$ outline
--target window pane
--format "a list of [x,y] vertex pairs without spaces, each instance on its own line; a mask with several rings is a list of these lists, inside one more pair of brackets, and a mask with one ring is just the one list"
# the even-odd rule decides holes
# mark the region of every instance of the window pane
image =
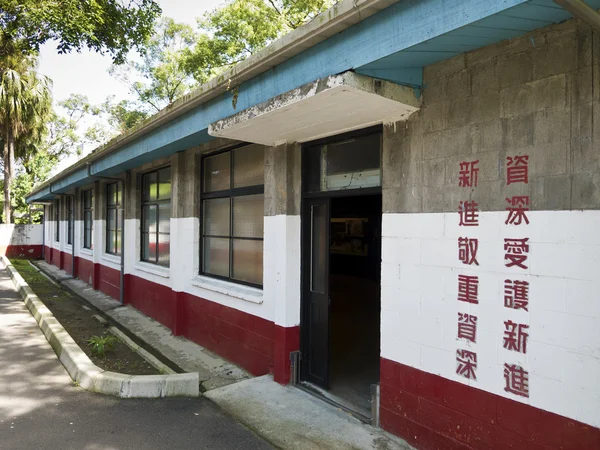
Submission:
[[170,262],[170,234],[159,234],[158,263],[164,266],[169,266]]
[[108,209],[107,212],[107,229],[110,230],[115,230],[116,228],[116,210],[114,209]]
[[112,184],[107,185],[107,204],[110,205],[114,205],[116,202],[116,183],[112,183]]
[[116,219],[115,228],[120,231],[122,227],[122,222],[123,212],[121,209],[117,209],[116,212]]
[[115,199],[117,204],[120,205],[122,204],[122,190],[121,185],[120,183],[116,183],[116,199]]
[[156,235],[152,233],[153,234],[147,233],[142,233],[142,260],[154,262],[156,261]]
[[230,236],[230,198],[220,198],[218,199],[204,200],[204,235]]
[[258,194],[256,195],[242,196],[233,198],[233,236],[238,237],[248,237],[263,238],[264,208],[264,194]]
[[324,190],[339,190],[381,186],[380,156],[381,138],[379,134],[371,135],[330,144],[325,146],[326,158],[326,177],[324,181]]
[[263,281],[263,241],[251,240],[245,240],[233,239],[233,271],[232,278],[241,281],[262,285]]
[[91,229],[85,229],[84,234],[84,247],[87,248],[91,248],[92,234],[92,233]]
[[143,176],[143,200],[148,201],[152,201],[156,200],[157,196],[157,172],[153,172]]
[[110,230],[107,234],[106,252],[109,253],[114,253],[115,251],[115,232]]
[[257,145],[252,145],[233,150],[233,157],[234,165],[233,172],[235,188],[249,186],[261,185],[264,184],[264,147]]
[[113,253],[117,255],[120,255],[121,253],[121,233],[115,231],[115,237],[114,242],[115,242],[114,246],[114,250]]
[[204,159],[204,192],[211,192],[230,189],[230,153],[227,152],[222,154],[210,157]]
[[156,219],[157,221],[156,212],[156,205],[146,205],[142,207],[142,214],[143,218],[142,229],[143,232],[156,232]]
[[170,167],[160,170],[158,173],[158,199],[171,199],[171,171]]
[[203,267],[205,273],[227,277],[229,276],[229,238],[204,238],[203,244]]
[[170,226],[171,202],[168,203],[160,203],[158,206],[158,231],[162,233],[170,233]]

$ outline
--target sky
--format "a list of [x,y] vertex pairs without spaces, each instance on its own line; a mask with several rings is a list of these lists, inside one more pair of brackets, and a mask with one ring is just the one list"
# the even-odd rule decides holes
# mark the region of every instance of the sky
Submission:
[[[109,75],[107,71],[111,64],[111,58],[84,49],[81,53],[75,53],[59,55],[56,50],[56,43],[51,42],[44,45],[40,53],[40,61],[39,72],[53,79],[53,94],[56,102],[66,98],[72,93],[86,94],[92,103],[99,103],[105,100],[108,95],[115,95],[116,101],[128,97],[128,88],[120,82]],[[202,16],[205,11],[212,10],[220,4],[223,0],[158,0],[164,15],[172,18],[179,22],[187,23],[195,27],[196,23],[196,17]]]
[[[93,105],[103,102],[109,95],[114,95],[116,102],[129,97],[128,87],[108,74],[108,70],[111,65],[111,58],[88,50],[83,50],[79,53],[75,52],[68,54],[58,54],[55,41],[44,44],[40,52],[40,59],[39,72],[51,78],[53,82],[53,95],[55,103],[65,99],[71,94],[85,94]],[[163,16],[171,17],[177,21],[196,26],[196,18],[202,16],[204,12],[212,10],[221,4],[224,0],[157,0],[163,11]],[[53,170],[53,174],[58,173],[81,158],[74,155],[60,162]],[[83,157],[94,148],[85,148]]]

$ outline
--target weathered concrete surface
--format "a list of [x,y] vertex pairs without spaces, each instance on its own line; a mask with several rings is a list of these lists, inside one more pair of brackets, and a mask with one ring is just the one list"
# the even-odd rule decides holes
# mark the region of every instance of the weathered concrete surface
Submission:
[[319,449],[337,449],[341,450],[358,449],[406,450],[412,448],[403,441],[382,431],[363,424],[359,420],[336,408],[296,388],[283,386],[274,382],[270,376],[263,376],[210,391],[204,395],[250,428],[280,448],[304,450]]
[[62,283],[93,306],[100,310],[120,328],[134,337],[137,342],[143,342],[145,347],[150,350],[156,355],[162,355],[171,365],[185,372],[195,372],[199,374],[200,386],[206,391],[251,377],[247,372],[206,349],[182,337],[176,337],[172,335],[170,330],[161,324],[129,306],[122,307],[119,302],[100,292],[94,290],[87,284],[80,280],[68,278],[65,272],[44,262],[36,262],[40,268],[58,279],[63,279]]
[[209,135],[270,146],[275,146],[282,142],[304,142],[376,124],[380,124],[384,121],[406,119],[420,108],[421,101],[412,88],[348,71],[343,73],[321,78],[260,103],[231,116],[210,124]]
[[[530,195],[532,210],[596,209],[600,207],[600,118],[600,37],[581,21],[571,20],[561,24],[545,28],[516,39],[505,41],[426,67],[424,73],[423,108],[407,120],[384,126],[383,163],[383,212],[445,212],[457,210],[460,201],[465,199],[465,190],[458,186],[459,162],[478,160],[479,182],[475,198],[481,211],[505,211],[507,198],[517,195]],[[529,155],[529,184],[525,186],[506,185],[506,157],[515,155]]]
[[265,148],[265,174],[264,172],[265,198],[265,216],[288,215],[300,215],[301,191],[301,146],[297,144],[285,144],[280,146]]

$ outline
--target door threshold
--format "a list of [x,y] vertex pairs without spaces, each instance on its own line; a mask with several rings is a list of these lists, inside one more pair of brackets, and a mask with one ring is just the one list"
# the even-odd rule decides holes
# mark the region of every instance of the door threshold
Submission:
[[372,418],[364,414],[353,409],[344,400],[313,384],[305,381],[303,381],[294,386],[321,400],[335,407],[340,409],[356,418],[365,424],[372,425]]

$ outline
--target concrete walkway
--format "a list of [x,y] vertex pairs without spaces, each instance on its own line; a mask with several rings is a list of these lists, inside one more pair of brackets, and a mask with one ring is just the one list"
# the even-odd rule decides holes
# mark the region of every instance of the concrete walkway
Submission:
[[203,394],[240,422],[278,447],[285,449],[311,450],[330,449],[336,450],[359,449],[405,450],[413,448],[403,441],[371,426],[366,425],[347,413],[296,388],[283,386],[273,381],[271,376],[251,378],[246,372],[209,351],[181,337],[173,337],[168,329],[131,307],[122,307],[117,301],[93,289],[82,281],[71,278],[69,274],[44,262],[36,262],[37,266],[54,279],[60,282],[82,297],[90,304],[100,310],[129,334],[142,341],[169,361],[186,371],[197,371],[201,373],[202,386],[208,391]]
[[15,291],[6,272],[3,268],[0,272],[0,449],[14,450],[45,449],[123,450],[128,449],[195,449],[199,448],[222,449],[240,448],[267,449],[270,445],[242,426],[207,399],[125,400],[87,392],[75,387],[36,323]]
[[213,401],[234,417],[278,447],[287,449],[305,450],[333,449],[338,450],[357,449],[406,450],[413,449],[407,443],[382,431],[361,423],[358,419],[331,405],[299,389],[289,386],[283,386],[273,381],[271,376],[263,376],[227,386],[207,392],[205,396]]
[[182,337],[174,337],[168,328],[131,307],[127,306],[123,307],[119,302],[99,291],[94,290],[90,285],[78,279],[74,279],[67,273],[54,266],[42,261],[36,261],[35,265],[52,278],[77,294],[90,304],[102,312],[141,345],[153,353],[169,366],[185,372],[198,372],[202,389],[208,390],[234,383],[252,377],[247,372],[212,352]]

